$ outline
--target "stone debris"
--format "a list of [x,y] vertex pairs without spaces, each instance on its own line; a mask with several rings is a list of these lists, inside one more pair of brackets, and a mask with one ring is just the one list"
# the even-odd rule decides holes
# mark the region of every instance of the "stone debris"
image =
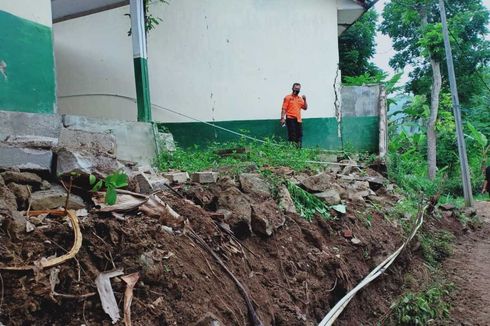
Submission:
[[26,172],[6,171],[2,173],[0,173],[5,183],[14,183],[26,185],[30,185],[36,188],[40,187],[43,181],[41,177],[38,175],[34,173]]
[[297,211],[295,205],[287,188],[285,185],[280,185],[278,189],[278,196],[279,200],[278,204],[280,209],[281,209],[286,213],[297,213]]
[[54,147],[58,144],[58,138],[42,136],[18,135],[8,136],[4,141],[4,143],[14,146],[18,146],[30,148],[41,149],[50,149]]
[[271,199],[259,204],[252,205],[251,225],[254,232],[260,235],[271,236],[275,230],[284,225],[285,221],[285,217],[280,211],[275,201]]
[[30,196],[31,192],[31,187],[28,185],[22,185],[15,183],[12,182],[8,184],[8,187],[15,196],[16,198],[17,203],[17,207],[20,211],[21,210],[27,209]]
[[147,173],[139,172],[132,176],[132,181],[133,179],[135,184],[134,187],[134,191],[138,193],[149,194],[155,191],[162,190],[166,190],[167,188],[166,186],[170,184],[170,181],[166,178],[160,175],[153,173]]
[[315,193],[315,196],[321,199],[326,202],[330,206],[339,204],[341,201],[340,193],[337,190],[331,189],[324,192],[319,193]]
[[302,181],[302,186],[307,190],[310,192],[323,192],[329,190],[331,187],[332,183],[334,183],[335,178],[332,174],[325,172],[323,172],[316,175],[309,177]]
[[56,171],[57,175],[66,175],[75,173],[78,174],[94,174],[103,177],[118,170],[124,169],[124,166],[112,156],[103,155],[99,155],[95,153],[91,153],[66,149],[68,148],[61,148],[57,150],[57,167]]
[[167,172],[169,173],[164,173],[163,176],[167,179],[173,184],[181,184],[187,182],[187,181],[189,178],[189,174],[186,172]]
[[115,157],[116,153],[116,139],[113,134],[92,132],[63,128],[60,133],[58,147],[65,148],[73,151],[97,154],[98,155],[105,155]]
[[267,198],[271,196],[270,187],[268,183],[258,174],[252,173],[244,173],[239,175],[239,177],[241,188],[245,193]]
[[[58,208],[60,207],[64,207],[66,201],[67,193],[63,187],[59,186],[54,186],[48,190],[39,191],[32,193],[31,200],[31,209],[36,210],[45,210]],[[70,194],[68,208],[77,210],[78,209],[85,208],[86,206],[82,198],[74,194]]]
[[11,146],[4,143],[0,143],[0,169],[6,169],[17,168],[24,171],[27,170],[47,173],[51,173],[53,154],[50,150],[40,149],[35,149],[18,146]]
[[194,182],[204,184],[217,182],[218,178],[218,173],[216,172],[196,172],[198,173],[193,173],[191,176],[191,181]]
[[218,212],[224,212],[223,209],[227,210],[231,212],[228,216],[225,213],[225,222],[230,225],[231,228],[237,237],[244,237],[251,234],[251,221],[252,209],[248,198],[237,188],[230,187],[221,193],[218,199]]

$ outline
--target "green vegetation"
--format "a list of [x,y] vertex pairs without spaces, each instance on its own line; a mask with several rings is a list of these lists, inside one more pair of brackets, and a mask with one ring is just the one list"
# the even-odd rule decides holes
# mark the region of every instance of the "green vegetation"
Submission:
[[128,186],[128,176],[124,173],[120,171],[117,171],[107,176],[103,181],[102,179],[98,181],[94,175],[90,175],[89,178],[90,185],[93,185],[92,191],[96,192],[100,190],[101,188],[106,187],[105,203],[109,205],[114,205],[117,200],[117,194],[116,189]]
[[[173,170],[171,169],[192,172],[223,168],[227,169],[232,173],[237,173],[245,170],[254,164],[259,170],[268,167],[277,167],[286,166],[298,171],[310,168],[313,169],[319,165],[308,161],[315,161],[319,160],[319,155],[324,151],[317,149],[305,148],[301,150],[287,142],[278,142],[271,139],[267,140],[263,143],[255,142],[251,142],[244,139],[238,142],[222,143],[215,143],[206,148],[201,148],[197,147],[190,149],[177,148],[176,152],[164,152],[157,159],[157,164],[161,171]],[[219,153],[225,150],[229,150],[232,152],[225,155]]]
[[452,243],[455,238],[453,234],[445,230],[444,230],[431,233],[425,232],[419,233],[418,238],[420,243],[423,256],[426,261],[429,265],[433,267],[437,267],[443,260],[452,254]]
[[452,289],[453,285],[435,283],[426,290],[418,293],[414,293],[410,292],[403,295],[403,296],[397,303],[392,306],[392,316],[394,324],[399,325],[426,325],[436,321],[442,321],[449,316],[449,311],[450,305],[445,301],[447,297]]
[[330,219],[331,217],[329,212],[329,208],[323,201],[294,184],[288,181],[286,185],[295,205],[297,212],[304,218],[310,222],[316,214],[320,214],[324,219]]

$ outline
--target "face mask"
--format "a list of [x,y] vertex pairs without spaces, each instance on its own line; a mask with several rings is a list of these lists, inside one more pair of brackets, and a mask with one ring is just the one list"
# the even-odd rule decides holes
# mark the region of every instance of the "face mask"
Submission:
[[297,95],[301,92],[298,90],[293,90],[293,94],[296,95]]

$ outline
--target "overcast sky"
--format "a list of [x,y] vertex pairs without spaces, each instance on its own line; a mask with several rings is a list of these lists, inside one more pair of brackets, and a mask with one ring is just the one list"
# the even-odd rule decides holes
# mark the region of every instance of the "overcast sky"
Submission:
[[[377,52],[373,60],[374,63],[383,70],[393,74],[393,70],[389,66],[389,60],[395,53],[392,47],[391,39],[387,36],[385,36],[378,32],[376,41],[377,43]],[[379,22],[380,23],[382,19],[381,14],[385,4],[389,2],[389,0],[380,0],[375,6],[375,8],[380,15]],[[483,0],[483,2],[488,9],[490,9],[490,0]],[[406,75],[404,79],[406,80]]]

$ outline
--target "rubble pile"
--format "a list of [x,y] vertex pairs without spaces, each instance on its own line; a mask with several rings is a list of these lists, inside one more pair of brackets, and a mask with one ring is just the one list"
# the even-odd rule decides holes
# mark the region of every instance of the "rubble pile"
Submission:
[[[349,161],[341,167],[335,163],[320,171],[295,172],[288,168],[271,168],[268,172],[284,182],[274,183],[255,168],[238,175],[208,171],[189,174],[184,171],[158,172],[151,168],[116,160],[116,148],[113,136],[63,130],[57,143],[46,139],[11,139],[9,148],[51,159],[51,163],[13,158],[11,166],[2,166],[0,176],[0,272],[4,299],[0,303],[0,322],[6,325],[81,325],[133,324],[138,325],[314,325],[359,280],[398,246],[403,237],[401,228],[385,217],[399,199],[392,185],[378,172]],[[299,215],[294,201],[285,184],[287,180],[320,199],[329,208],[330,219],[317,214],[310,223]],[[119,190],[115,205],[106,205],[104,188],[94,193],[89,182],[90,174],[101,181],[117,169],[128,176],[127,187]],[[366,315],[371,314],[371,307],[381,313],[388,303],[367,294],[356,303],[363,312],[362,304],[379,300],[378,304],[364,308]],[[357,317],[347,313],[340,322],[349,325]],[[72,212],[75,221],[63,215],[65,208]],[[55,264],[42,264],[59,258]]]

